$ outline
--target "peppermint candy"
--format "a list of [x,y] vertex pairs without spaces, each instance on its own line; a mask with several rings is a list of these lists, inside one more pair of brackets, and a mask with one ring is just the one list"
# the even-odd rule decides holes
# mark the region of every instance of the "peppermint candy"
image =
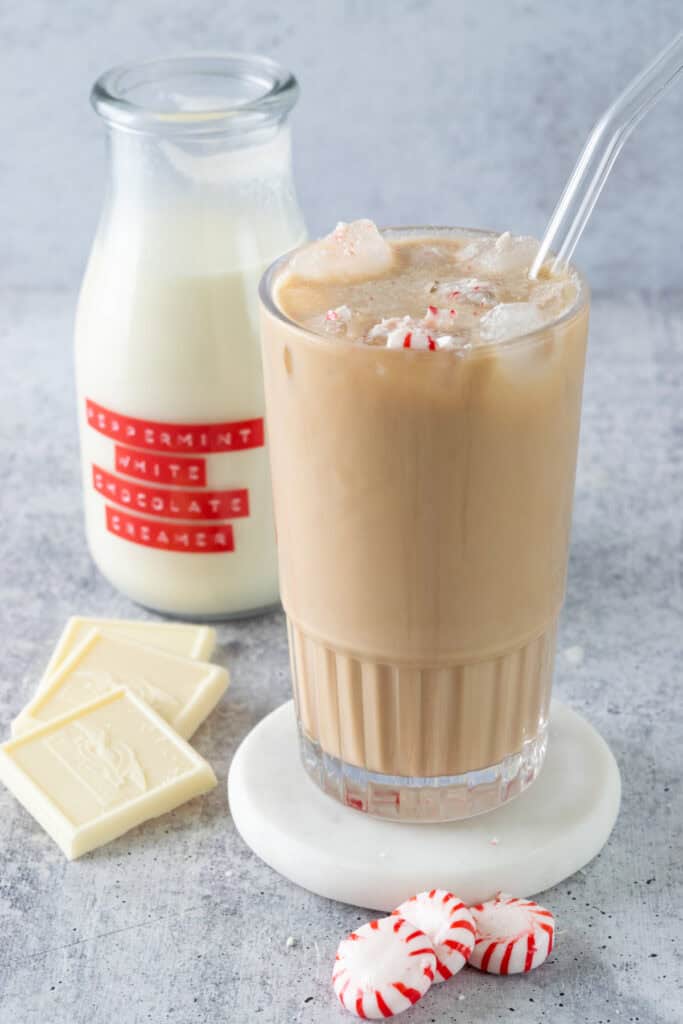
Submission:
[[402,904],[392,913],[404,918],[423,931],[431,940],[437,957],[435,982],[445,981],[461,970],[472,954],[475,943],[475,925],[471,914],[462,900],[446,890],[435,889],[417,894]]
[[407,331],[402,328],[396,329],[388,334],[386,344],[388,348],[408,348],[435,351],[438,347],[436,341],[425,329],[417,327]]
[[361,1019],[382,1019],[402,1012],[417,1002],[429,988],[435,976],[437,957],[431,942],[424,932],[400,916],[394,915],[366,923],[339,943],[332,979],[335,992],[342,1005]]
[[444,311],[430,305],[422,321],[408,316],[384,319],[369,330],[366,341],[371,344],[376,341],[382,341],[387,348],[397,348],[435,351],[441,349],[470,348],[469,344],[465,346],[452,334],[436,334],[436,328],[450,328],[457,314],[448,310]]
[[340,307],[328,309],[324,318],[323,326],[326,331],[333,334],[346,332],[352,317],[352,312],[350,308],[345,305],[338,306]]
[[351,320],[352,312],[349,307],[345,305],[342,305],[336,308],[328,310],[325,316],[325,320],[328,322],[339,323],[347,323]]
[[372,921],[353,932],[339,944],[332,979],[334,990],[343,1007],[363,1019],[382,1019],[404,1011],[421,999],[432,983],[448,980],[468,962],[481,971],[502,975],[528,972],[545,961],[553,949],[554,919],[552,912],[532,901],[500,893],[495,899],[467,908],[463,902],[446,890],[434,889],[417,894],[404,902],[388,917]]
[[451,306],[439,307],[435,305],[429,305],[421,322],[428,328],[443,331],[449,331],[454,327],[455,321],[458,315],[458,311]]
[[503,975],[527,972],[541,965],[552,952],[554,935],[554,916],[550,911],[534,902],[500,893],[494,900],[472,906],[470,910],[476,929],[476,942],[468,963],[480,970],[490,973]]
[[409,348],[435,351],[438,346],[436,341],[429,333],[422,323],[408,316],[385,319],[371,329],[368,334],[368,340],[383,339],[387,348]]

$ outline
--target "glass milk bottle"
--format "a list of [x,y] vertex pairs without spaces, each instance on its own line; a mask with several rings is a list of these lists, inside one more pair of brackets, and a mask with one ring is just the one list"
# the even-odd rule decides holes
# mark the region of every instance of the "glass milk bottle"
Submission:
[[209,55],[130,64],[105,73],[93,87],[93,105],[108,127],[110,159],[109,178],[104,207],[82,287],[76,321],[76,368],[87,539],[94,561],[108,580],[136,603],[182,617],[221,618],[267,609],[278,601],[275,541],[265,436],[262,374],[257,329],[257,285],[263,269],[279,254],[301,243],[306,233],[292,182],[288,117],[299,91],[294,77],[265,58]]

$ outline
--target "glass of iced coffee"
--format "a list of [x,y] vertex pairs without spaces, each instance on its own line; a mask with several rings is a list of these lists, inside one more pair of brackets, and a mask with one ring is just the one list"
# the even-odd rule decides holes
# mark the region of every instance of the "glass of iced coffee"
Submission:
[[304,765],[318,785],[348,806],[397,821],[442,821],[463,818],[495,808],[524,790],[538,774],[545,755],[556,630],[565,586],[590,295],[584,278],[571,267],[554,274],[546,264],[535,281],[527,276],[539,244],[532,239],[457,229],[420,228],[379,231],[368,221],[358,221],[275,262],[261,280],[262,330],[267,416],[283,604],[287,615],[293,684]]

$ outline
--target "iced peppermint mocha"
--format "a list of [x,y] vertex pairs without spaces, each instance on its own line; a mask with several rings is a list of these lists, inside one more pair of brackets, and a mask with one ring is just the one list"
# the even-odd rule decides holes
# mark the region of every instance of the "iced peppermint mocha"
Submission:
[[553,277],[547,267],[536,283],[527,277],[537,244],[528,239],[423,229],[382,234],[370,222],[355,222],[298,251],[274,272],[263,313],[262,338],[282,599],[287,614],[297,708],[308,768],[320,785],[352,805],[399,819],[456,818],[495,806],[530,784],[543,761],[556,629],[564,592],[587,327],[587,296],[573,270]]

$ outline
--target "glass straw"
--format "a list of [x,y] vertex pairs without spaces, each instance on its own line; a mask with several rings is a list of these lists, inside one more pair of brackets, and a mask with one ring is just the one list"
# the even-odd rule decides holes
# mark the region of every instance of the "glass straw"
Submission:
[[611,169],[628,136],[646,113],[651,109],[683,69],[683,33],[679,33],[673,40],[654,60],[637,75],[595,124],[549,223],[529,275],[534,280],[550,252],[556,253],[552,270],[556,270],[570,260]]

